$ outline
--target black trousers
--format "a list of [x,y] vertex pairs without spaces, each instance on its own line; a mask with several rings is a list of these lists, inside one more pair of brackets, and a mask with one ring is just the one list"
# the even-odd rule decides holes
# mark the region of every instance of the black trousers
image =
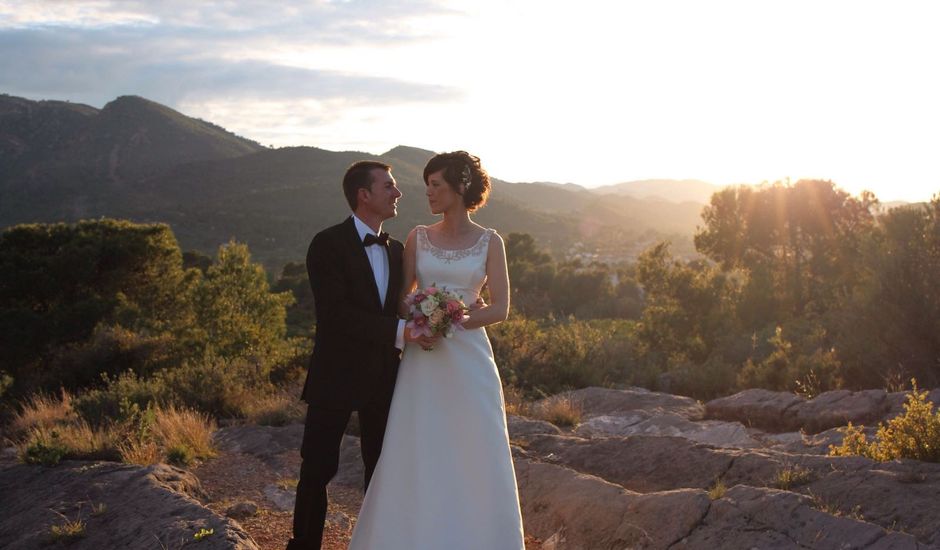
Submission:
[[[293,523],[293,538],[288,542],[287,550],[320,550],[324,525],[327,508],[327,485],[338,471],[340,448],[346,427],[353,410],[322,409],[312,405],[308,407],[301,451],[302,461],[296,496]],[[365,473],[365,485],[367,489],[380,455],[387,421],[392,391],[379,391],[372,401],[358,410],[361,437],[360,441]]]

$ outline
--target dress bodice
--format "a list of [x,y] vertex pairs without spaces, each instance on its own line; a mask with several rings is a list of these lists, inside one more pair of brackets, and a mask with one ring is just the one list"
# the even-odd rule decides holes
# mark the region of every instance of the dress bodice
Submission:
[[469,248],[457,250],[442,249],[433,245],[428,238],[426,226],[418,225],[416,233],[417,244],[416,259],[416,274],[419,288],[425,288],[433,284],[439,288],[444,287],[459,294],[468,305],[476,301],[486,280],[486,261],[489,241],[495,230],[487,228],[474,245]]

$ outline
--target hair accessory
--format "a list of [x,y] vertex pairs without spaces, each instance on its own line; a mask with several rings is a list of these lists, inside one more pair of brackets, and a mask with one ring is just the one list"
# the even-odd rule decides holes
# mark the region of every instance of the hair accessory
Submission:
[[461,183],[464,183],[468,187],[471,185],[472,181],[471,175],[472,173],[469,165],[465,164],[462,170],[461,177]]

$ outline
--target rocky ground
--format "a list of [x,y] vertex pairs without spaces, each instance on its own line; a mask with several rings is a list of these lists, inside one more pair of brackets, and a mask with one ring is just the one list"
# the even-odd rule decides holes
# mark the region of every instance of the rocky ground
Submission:
[[[836,428],[850,422],[870,425],[900,413],[904,395],[881,392],[829,392],[809,401],[787,393],[751,390],[703,404],[688,398],[636,389],[618,390],[588,388],[565,395],[583,410],[581,424],[567,430],[543,421],[510,415],[509,425],[529,550],[652,548],[873,548],[923,549],[940,547],[940,465],[906,460],[879,464],[860,457],[828,457],[828,445],[841,441]],[[53,468],[17,465],[7,451],[0,465],[0,547],[7,549],[66,543],[75,548],[177,548],[194,543],[199,530],[213,530],[199,542],[203,547],[280,549],[289,536],[303,425],[281,427],[229,426],[216,433],[219,456],[187,471],[161,465],[145,468],[117,464],[68,462]],[[324,549],[346,549],[361,499],[362,468],[356,436],[344,439],[340,471],[330,488],[331,500]],[[84,519],[86,536],[70,542],[52,537],[49,528],[65,519]],[[933,391],[930,399],[940,403],[940,390]]]

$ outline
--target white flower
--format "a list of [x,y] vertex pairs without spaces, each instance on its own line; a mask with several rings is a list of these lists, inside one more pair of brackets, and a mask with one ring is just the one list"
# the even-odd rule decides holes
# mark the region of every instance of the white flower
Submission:
[[421,312],[426,316],[430,316],[437,309],[437,305],[436,301],[430,296],[421,302],[420,306]]

